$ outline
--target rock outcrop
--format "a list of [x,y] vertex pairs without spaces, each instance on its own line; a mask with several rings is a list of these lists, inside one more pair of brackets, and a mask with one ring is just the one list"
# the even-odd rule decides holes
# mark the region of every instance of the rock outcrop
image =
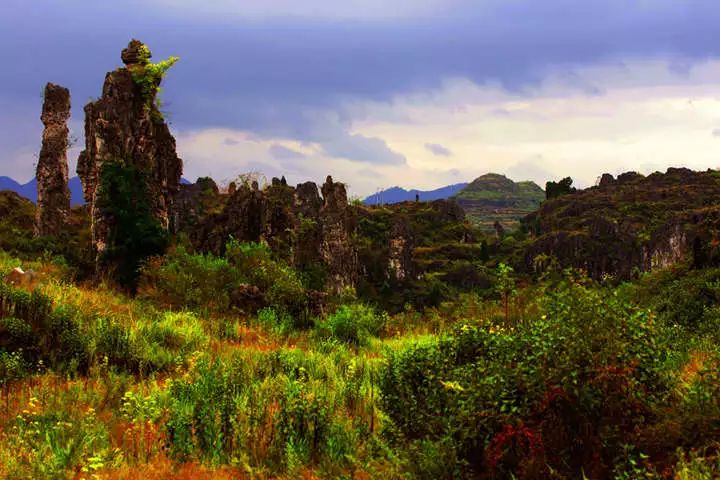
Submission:
[[41,118],[44,128],[41,149],[36,170],[37,186],[37,204],[35,230],[37,236],[59,235],[68,222],[70,212],[70,192],[68,184],[68,165],[67,160],[68,138],[68,130],[67,123],[70,116],[70,93],[68,89],[58,85],[50,83],[45,86],[43,108]]
[[173,212],[175,232],[185,234],[197,250],[220,255],[224,253],[225,244],[231,237],[243,242],[266,241],[275,255],[302,271],[311,274],[317,281],[312,283],[314,288],[328,288],[335,292],[355,286],[357,278],[357,248],[353,241],[356,230],[355,214],[348,204],[345,186],[329,178],[322,188],[323,198],[319,195],[317,185],[311,181],[292,187],[283,179],[272,178],[271,184],[262,189],[256,184],[236,186],[232,193],[221,193],[214,183],[210,186],[207,179],[200,179],[197,184],[181,186]]
[[[266,241],[276,257],[283,259],[299,271],[310,289],[317,294],[315,305],[320,311],[325,300],[319,291],[337,294],[353,286],[364,299],[385,303],[386,308],[399,311],[406,304],[431,305],[439,301],[448,285],[461,289],[486,288],[489,281],[475,263],[481,252],[482,234],[466,220],[464,210],[453,200],[439,200],[431,202],[406,202],[380,207],[348,204],[346,186],[328,177],[320,189],[312,181],[291,187],[281,178],[260,189],[256,182],[237,185],[233,192],[225,192],[209,179],[199,179],[196,184],[182,185],[175,204],[173,215],[176,232],[188,238],[196,251],[222,255],[230,237],[244,242]],[[250,295],[243,290],[242,299]]]
[[175,141],[156,105],[155,99],[161,78],[148,69],[149,50],[140,41],[134,40],[122,52],[121,57],[126,66],[106,74],[101,98],[85,106],[85,148],[78,160],[77,172],[82,181],[85,199],[89,205],[92,222],[92,243],[98,254],[105,250],[112,218],[97,203],[102,192],[101,177],[103,166],[109,162],[121,162],[142,171],[146,180],[147,197],[153,215],[165,229],[169,227],[172,204],[179,187],[182,171],[182,160],[176,155]]
[[540,209],[523,220],[525,227],[534,238],[524,254],[524,267],[529,270],[535,268],[538,255],[554,256],[563,267],[569,266],[585,269],[592,278],[600,278],[607,274],[627,279],[637,272],[667,267],[680,262],[687,262],[699,267],[718,262],[720,256],[716,246],[720,243],[720,175],[717,171],[697,172],[682,168],[669,168],[665,174],[657,172],[646,177],[634,172],[625,173],[615,178],[604,174],[599,185],[545,202]]
[[357,253],[352,241],[352,236],[356,228],[355,218],[347,202],[347,196],[345,184],[333,181],[332,177],[328,176],[321,189],[323,198],[323,205],[320,210],[319,219],[321,233],[320,256],[326,268],[328,287],[335,292],[340,292],[346,288],[355,286],[357,277]]
[[477,268],[476,263],[481,256],[483,234],[466,219],[463,211],[454,200],[438,200],[431,202],[418,202],[410,201],[384,206],[358,207],[358,292],[362,298],[381,303],[391,311],[401,310],[408,303],[417,306],[434,305],[441,300],[448,285],[463,290],[486,287],[489,282]]

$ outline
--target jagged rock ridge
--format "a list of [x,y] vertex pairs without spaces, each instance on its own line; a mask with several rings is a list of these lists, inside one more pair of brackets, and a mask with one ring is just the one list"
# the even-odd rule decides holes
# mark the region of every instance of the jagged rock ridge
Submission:
[[539,210],[526,217],[522,222],[534,238],[524,254],[524,267],[531,270],[542,267],[542,255],[555,257],[562,266],[572,266],[585,269],[595,279],[609,274],[627,279],[637,272],[666,267],[686,260],[699,267],[718,262],[720,258],[717,248],[720,238],[720,173],[715,171],[697,172],[684,168],[669,168],[665,174],[657,172],[646,177],[631,171],[614,178],[610,174],[603,175],[599,185],[544,202]]
[[222,193],[211,179],[199,179],[196,184],[181,186],[173,212],[174,230],[186,236],[197,250],[222,254],[229,237],[242,241],[266,241],[276,255],[303,271],[313,270],[318,278],[315,288],[326,287],[335,292],[355,286],[357,277],[357,251],[352,239],[356,231],[355,213],[348,204],[344,183],[334,182],[330,176],[322,187],[322,199],[314,182],[308,182],[292,187],[283,179],[274,178],[269,186],[261,189],[256,182],[238,186],[230,193]]

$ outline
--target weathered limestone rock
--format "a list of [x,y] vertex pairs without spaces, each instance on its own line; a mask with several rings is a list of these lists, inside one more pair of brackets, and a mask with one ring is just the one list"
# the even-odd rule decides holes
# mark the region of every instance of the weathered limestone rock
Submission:
[[[110,218],[98,205],[101,172],[106,162],[121,162],[135,167],[145,173],[147,181],[147,194],[153,216],[167,229],[169,225],[169,214],[175,195],[179,188],[182,171],[182,161],[176,154],[175,141],[155,103],[156,87],[146,90],[133,79],[142,77],[150,52],[138,40],[132,40],[121,56],[127,67],[118,69],[106,75],[101,98],[85,106],[85,136],[86,145],[78,160],[77,172],[82,182],[85,199],[89,205],[92,221],[92,243],[97,252],[101,253],[106,247]],[[155,87],[159,86],[160,79],[154,77]]]
[[499,221],[495,221],[493,227],[495,231],[496,237],[497,240],[500,241],[504,238],[505,234],[505,229]]
[[48,82],[45,88],[43,108],[41,119],[44,125],[43,140],[36,171],[37,185],[37,205],[35,231],[37,236],[57,235],[61,232],[68,221],[70,210],[70,191],[68,185],[68,166],[67,162],[68,132],[67,122],[70,116],[70,94],[68,89]]
[[394,222],[391,231],[389,243],[388,274],[392,281],[400,283],[415,278],[412,254],[415,246],[415,241],[411,226],[406,218],[402,216],[398,216]]
[[698,267],[720,264],[720,250],[716,249],[720,242],[720,182],[715,171],[697,172],[684,168],[670,168],[664,173],[656,172],[647,176],[632,172],[623,173],[613,180],[609,174],[603,176],[598,186],[579,191],[571,196],[563,196],[543,203],[539,210],[524,219],[524,223],[532,237],[525,253],[523,265],[517,265],[530,271],[535,269],[534,261],[540,255],[553,256],[561,267],[583,268],[593,278],[599,279],[609,275],[627,280],[640,272],[650,271],[686,262]]
[[225,199],[214,180],[208,177],[201,177],[193,184],[180,185],[179,190],[175,197],[172,210],[172,231],[177,232],[183,232],[193,245],[200,245],[207,236],[206,227],[206,220],[212,213],[221,209]]
[[225,204],[219,214],[207,216],[202,227],[203,237],[197,244],[200,250],[207,251],[220,255],[224,253],[226,244],[230,236],[241,242],[257,242],[262,238],[266,223],[266,200],[263,192],[256,188],[250,188],[245,185],[240,185],[233,194],[228,196]]
[[290,262],[293,260],[294,234],[296,223],[296,218],[293,211],[295,196],[294,188],[288,186],[283,176],[281,180],[273,177],[271,185],[264,190],[265,206],[265,219],[262,237],[278,257]]
[[345,187],[342,183],[334,183],[330,177],[322,188],[323,198],[319,195],[316,183],[308,182],[291,187],[284,178],[273,178],[271,184],[261,190],[255,181],[251,186],[240,185],[230,194],[219,193],[216,187],[203,186],[200,179],[196,185],[183,185],[173,208],[174,232],[185,234],[197,250],[222,255],[230,236],[242,242],[265,241],[276,256],[309,275],[313,288],[323,288],[327,283],[335,293],[355,285],[357,277],[357,247],[353,243],[357,230],[354,210],[348,205]]
[[297,239],[294,254],[294,265],[303,270],[308,270],[319,265],[321,257],[320,253],[321,237],[322,233],[319,222],[319,215],[323,202],[319,194],[317,186],[314,182],[307,182],[297,185],[295,192],[294,207],[296,218]]
[[355,287],[357,278],[357,251],[352,241],[353,234],[356,230],[356,222],[352,211],[348,205],[346,189],[343,183],[333,182],[332,176],[328,176],[321,189],[323,197],[323,205],[320,210],[319,217],[322,238],[320,248],[320,253],[326,268],[328,287],[331,291],[338,293],[349,287]]
[[138,40],[132,39],[128,45],[129,46],[121,51],[121,59],[125,65],[144,65],[148,64],[150,56],[150,52],[144,44]]
[[600,181],[598,186],[601,188],[605,188],[610,186],[614,184],[615,183],[615,179],[613,175],[608,173],[604,173],[601,177]]

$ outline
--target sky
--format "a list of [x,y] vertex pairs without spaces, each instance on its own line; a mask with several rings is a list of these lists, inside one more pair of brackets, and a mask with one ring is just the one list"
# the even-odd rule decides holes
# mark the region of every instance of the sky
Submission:
[[191,180],[208,175],[223,183],[250,171],[270,177],[285,175],[289,182],[322,181],[328,175],[349,185],[351,195],[363,196],[391,186],[426,189],[467,181],[488,172],[503,173],[516,180],[543,182],[571,175],[578,186],[591,186],[601,174],[634,170],[645,174],[675,166],[703,169],[720,167],[720,44],[715,35],[720,29],[720,3],[715,0],[303,0],[102,0],[3,0],[0,38],[0,173],[25,182],[33,177],[42,131],[40,117],[43,87],[48,80],[70,88],[72,100],[70,167],[73,173],[83,142],[83,105],[100,95],[105,73],[121,66],[120,52],[133,37],[149,45],[155,62],[175,54],[181,59],[168,73],[162,91],[163,108],[185,164],[184,176]]

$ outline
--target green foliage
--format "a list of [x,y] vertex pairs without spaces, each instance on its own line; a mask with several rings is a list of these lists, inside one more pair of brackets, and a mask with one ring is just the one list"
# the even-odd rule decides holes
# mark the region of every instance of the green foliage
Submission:
[[352,304],[350,305],[342,305],[322,323],[321,328],[325,330],[334,338],[341,341],[355,346],[366,345],[370,337],[379,335],[387,321],[387,314],[378,314],[373,308],[363,304]]
[[552,199],[560,196],[569,194],[575,192],[576,188],[572,187],[573,181],[571,177],[566,177],[557,182],[551,181],[546,182],[545,195],[546,193],[546,199]]
[[94,333],[94,356],[108,365],[128,372],[145,374],[158,371],[169,370],[182,362],[196,351],[201,350],[207,346],[208,338],[194,314],[165,312],[161,317],[145,322],[133,329],[104,318],[98,320]]
[[102,263],[108,266],[115,278],[121,285],[135,291],[140,274],[140,267],[147,258],[163,253],[167,247],[169,238],[167,232],[153,214],[147,187],[147,174],[134,165],[127,165],[120,161],[113,161],[102,164],[97,205],[108,217],[108,227],[107,244],[101,258]]
[[517,294],[515,287],[515,280],[513,277],[514,270],[509,266],[503,263],[500,263],[497,268],[495,290],[500,296],[503,303],[506,323],[509,319],[509,299]]
[[172,56],[157,63],[149,63],[149,51],[145,45],[141,46],[147,51],[147,55],[141,58],[141,64],[133,67],[132,74],[133,80],[140,89],[143,96],[147,101],[152,101],[158,92],[162,81],[166,73],[180,58],[176,56]]
[[[577,446],[576,440],[582,438],[582,444],[597,444],[600,457],[612,461],[632,432],[632,426],[641,424],[653,405],[669,393],[659,371],[664,354],[660,331],[649,315],[621,302],[613,295],[572,280],[565,280],[547,291],[536,303],[538,317],[511,330],[487,324],[459,326],[451,336],[425,341],[390,354],[380,379],[382,407],[392,421],[391,435],[411,442],[452,441],[458,453],[458,466],[469,472],[487,468],[509,472],[538,467],[539,441],[546,434],[544,447],[567,454],[549,467],[579,476],[581,466],[590,462],[588,452]],[[524,445],[519,458],[509,457],[505,449],[510,441]],[[568,443],[550,444],[552,438],[572,438]],[[602,432],[602,442],[596,436],[599,428]],[[558,419],[556,407],[564,412]]]
[[199,254],[190,254],[185,247],[179,245],[170,251],[166,256],[151,260],[142,270],[143,296],[154,296],[163,303],[195,310],[226,311],[231,308],[231,293],[242,281],[242,276],[236,267],[232,266],[226,258]]
[[100,422],[92,411],[86,412],[83,416],[58,413],[39,413],[37,398],[32,398],[28,409],[15,419],[10,427],[12,434],[9,438],[10,444],[6,447],[28,453],[13,459],[9,465],[9,478],[67,478],[67,472],[83,469],[91,471],[93,466],[100,468],[106,462],[112,461],[107,428]]
[[[7,285],[0,284],[0,346],[0,350],[5,350],[8,354],[20,355],[30,364],[40,360],[56,369],[73,373],[85,371],[88,365],[88,339],[82,334],[76,313],[70,309],[60,306],[54,309],[50,298],[36,290],[30,294]],[[7,361],[16,357],[5,357]]]
[[[292,316],[296,327],[306,327],[312,325],[306,309],[306,293],[298,274],[285,263],[274,259],[267,245],[263,243],[242,243],[232,239],[227,243],[224,257],[189,253],[183,246],[177,246],[165,256],[149,262],[143,271],[142,295],[173,306],[205,311],[226,312],[236,308],[244,310],[260,308],[265,305]],[[245,305],[242,298],[238,298],[237,292],[240,286],[255,286],[262,292],[261,305]]]
[[635,285],[626,285],[627,291],[626,296],[639,304],[651,308],[658,313],[660,319],[670,325],[676,325],[693,329],[702,328],[705,323],[712,323],[719,318],[717,308],[720,304],[720,269],[690,270],[685,266],[644,275]]
[[226,247],[226,259],[244,275],[248,283],[257,287],[263,292],[268,305],[299,318],[305,315],[306,300],[304,287],[297,273],[285,263],[273,260],[271,252],[266,243],[241,243],[231,238]]
[[300,467],[308,465],[321,465],[330,470],[346,464],[363,436],[367,435],[355,426],[338,420],[338,409],[342,407],[338,393],[344,383],[341,373],[344,368],[350,369],[346,357],[334,358],[317,355],[308,356],[286,351],[267,353],[245,352],[222,361],[201,357],[187,377],[173,381],[169,388],[167,432],[171,455],[178,459],[200,458],[211,464],[232,463],[245,465],[248,470],[265,467],[276,473],[285,472],[296,475]]

